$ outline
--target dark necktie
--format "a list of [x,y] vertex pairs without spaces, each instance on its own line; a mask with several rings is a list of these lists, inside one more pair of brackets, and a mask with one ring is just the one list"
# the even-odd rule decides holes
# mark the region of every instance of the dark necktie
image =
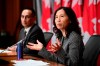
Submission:
[[26,33],[28,32],[24,31],[24,39],[26,37]]
[[22,40],[22,44],[24,45],[26,39],[26,35],[27,31],[24,31],[23,39]]

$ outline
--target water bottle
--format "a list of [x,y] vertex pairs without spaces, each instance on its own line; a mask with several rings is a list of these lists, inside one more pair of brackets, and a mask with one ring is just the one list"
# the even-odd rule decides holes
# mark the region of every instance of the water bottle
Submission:
[[20,43],[18,44],[17,45],[17,58],[18,60],[23,59],[23,45],[24,44]]

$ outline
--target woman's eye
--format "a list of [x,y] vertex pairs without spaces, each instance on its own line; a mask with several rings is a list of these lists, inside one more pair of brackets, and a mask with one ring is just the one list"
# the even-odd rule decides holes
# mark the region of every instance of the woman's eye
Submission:
[[63,17],[65,16],[60,16]]

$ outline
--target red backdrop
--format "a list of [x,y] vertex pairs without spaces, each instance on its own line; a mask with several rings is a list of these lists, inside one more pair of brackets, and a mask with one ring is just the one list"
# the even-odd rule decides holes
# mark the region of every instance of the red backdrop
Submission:
[[100,36],[100,11],[99,13],[100,9],[100,0],[54,0],[54,2],[53,2],[54,4],[51,4],[51,0],[42,0],[42,26],[41,26],[44,31],[52,31],[52,18],[53,20],[52,16],[54,12],[57,8],[61,6],[70,7],[73,9],[76,14],[77,18],[79,22],[79,25],[81,28],[83,38],[84,44],[87,42],[88,38],[92,35],[99,34]]

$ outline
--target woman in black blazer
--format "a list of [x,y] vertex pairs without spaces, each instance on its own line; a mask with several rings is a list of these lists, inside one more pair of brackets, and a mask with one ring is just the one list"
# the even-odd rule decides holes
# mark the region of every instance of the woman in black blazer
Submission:
[[53,23],[54,23],[54,31],[57,36],[57,39],[55,44],[52,44],[51,49],[49,51],[47,50],[46,49],[41,42],[37,40],[37,44],[29,43],[28,42],[29,46],[28,44],[27,47],[33,50],[35,50],[39,51],[38,54],[39,55],[49,60],[64,64],[68,66],[81,66],[82,58],[84,47],[83,41],[82,40],[80,28],[79,29],[78,22],[76,16],[74,12],[71,8],[65,7],[61,7],[59,8],[55,11]]

